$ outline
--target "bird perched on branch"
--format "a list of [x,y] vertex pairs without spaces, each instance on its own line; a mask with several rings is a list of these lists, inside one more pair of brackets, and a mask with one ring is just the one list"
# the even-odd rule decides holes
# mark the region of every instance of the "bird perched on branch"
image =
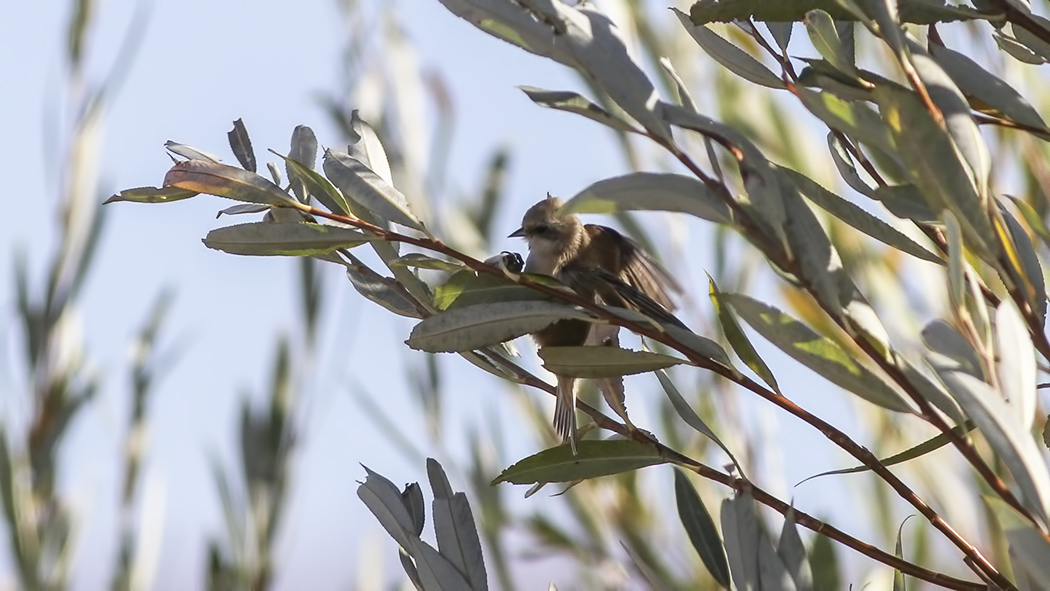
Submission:
[[[674,307],[668,292],[681,290],[669,273],[636,243],[610,227],[584,223],[574,214],[561,215],[562,201],[549,195],[524,214],[521,227],[509,236],[527,239],[530,252],[524,268],[524,272],[553,276],[578,294],[597,303],[639,310],[659,320],[682,325],[670,312]],[[532,335],[540,347],[593,345],[618,346],[618,327],[571,319],[559,321]],[[558,375],[554,425],[557,432],[576,451],[576,378]],[[621,377],[596,380],[605,399],[630,428],[634,428],[627,417]]]

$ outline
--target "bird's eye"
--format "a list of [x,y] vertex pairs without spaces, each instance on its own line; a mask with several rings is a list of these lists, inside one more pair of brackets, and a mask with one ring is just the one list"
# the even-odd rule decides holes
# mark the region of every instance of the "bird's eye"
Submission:
[[550,231],[550,227],[546,224],[536,224],[532,229],[533,234],[542,235],[547,233]]

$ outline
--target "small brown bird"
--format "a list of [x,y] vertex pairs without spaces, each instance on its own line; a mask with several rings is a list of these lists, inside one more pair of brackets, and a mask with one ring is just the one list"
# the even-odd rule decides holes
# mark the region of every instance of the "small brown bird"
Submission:
[[[609,227],[583,223],[575,214],[560,215],[562,201],[549,195],[524,214],[521,227],[509,236],[526,238],[530,252],[523,270],[527,273],[545,274],[556,278],[582,296],[598,303],[640,310],[658,319],[681,324],[670,312],[674,306],[667,292],[681,290],[671,275],[633,241]],[[596,325],[580,320],[561,320],[532,335],[540,347],[593,345],[618,346],[618,326]],[[559,435],[576,451],[576,378],[557,375],[557,390],[554,426]],[[596,380],[600,389],[612,408],[633,428],[625,412],[622,378]]]

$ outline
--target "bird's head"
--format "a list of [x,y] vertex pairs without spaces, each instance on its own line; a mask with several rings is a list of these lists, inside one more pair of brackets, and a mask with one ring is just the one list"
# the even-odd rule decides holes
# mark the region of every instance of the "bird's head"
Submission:
[[509,236],[527,239],[531,255],[529,259],[536,259],[544,269],[536,269],[536,272],[552,273],[576,253],[583,238],[583,224],[577,216],[570,214],[561,216],[562,200],[548,194],[547,198],[535,204],[524,214],[521,227]]

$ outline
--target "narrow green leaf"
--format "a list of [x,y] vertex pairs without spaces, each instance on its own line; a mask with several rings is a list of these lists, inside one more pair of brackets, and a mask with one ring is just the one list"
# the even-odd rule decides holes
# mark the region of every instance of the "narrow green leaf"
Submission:
[[1045,524],[1050,513],[1050,473],[1028,429],[1021,425],[998,393],[987,384],[947,363],[933,359],[929,362],[938,376],[983,434],[994,451],[1009,469],[1020,489],[1022,500],[1028,509]]
[[965,55],[947,48],[942,45],[930,44],[930,53],[939,65],[945,70],[952,80],[965,94],[978,100],[984,105],[974,106],[983,112],[988,110],[1007,119],[1039,129],[1047,130],[1046,124],[1036,110],[1015,90],[1004,81],[986,70],[980,65]]
[[1050,544],[1043,533],[1034,528],[1030,522],[1001,499],[988,495],[981,495],[984,502],[992,511],[1006,535],[1012,557],[1023,569],[1035,581],[1045,582],[1050,580],[1050,563],[1047,559],[1050,554]]
[[1008,231],[1011,250],[1016,256],[1009,256],[1008,259],[1022,285],[1018,286],[1026,300],[1042,323],[1046,316],[1047,308],[1046,286],[1041,263],[1031,239],[1028,234],[1015,217],[1004,208],[1000,208],[1000,213]]
[[300,182],[307,195],[311,195],[331,212],[340,215],[346,215],[350,213],[350,209],[342,193],[327,179],[308,166],[294,159],[282,155],[270,149],[270,152],[276,155],[285,161],[289,179]]
[[427,459],[427,471],[434,497],[433,507],[435,530],[439,550],[467,579],[470,589],[480,591],[488,588],[487,579],[481,544],[468,500],[464,493],[453,491],[440,464],[432,458]]
[[840,561],[837,554],[838,543],[823,535],[816,535],[809,553],[810,566],[814,576],[814,583],[813,587],[815,591],[838,591],[843,589]]
[[716,526],[710,514],[702,500],[681,470],[674,468],[674,477],[675,495],[679,517],[690,540],[708,571],[722,588],[729,589],[730,583],[730,574],[724,548]]
[[392,266],[401,266],[446,271],[459,271],[465,269],[465,265],[457,261],[440,259],[420,253],[409,253],[387,263]]
[[741,328],[732,312],[726,305],[723,293],[719,290],[712,277],[708,274],[709,284],[709,296],[715,308],[723,332],[738,357],[775,392],[781,393],[774,375],[759,355]]
[[123,190],[107,199],[104,204],[115,202],[125,201],[141,203],[165,203],[183,200],[198,195],[198,192],[172,187],[165,187],[161,188],[151,187],[140,187],[136,188]]
[[418,309],[405,294],[390,285],[393,280],[383,281],[381,277],[371,271],[367,272],[355,265],[347,265],[347,271],[348,277],[354,287],[360,294],[390,311],[401,316],[412,318],[422,318]]
[[359,117],[358,109],[354,109],[351,113],[351,130],[353,134],[351,138],[352,142],[349,148],[349,155],[362,163],[391,186],[393,186],[393,177],[385,150],[377,134],[369,124]]
[[818,183],[798,172],[787,168],[778,168],[792,178],[803,194],[827,212],[861,232],[887,245],[920,259],[941,264],[945,264],[941,258],[883,221],[868,213],[861,208],[826,189]]
[[[894,553],[897,558],[904,559],[902,539],[903,528],[908,518],[905,518],[898,529],[896,540]],[[906,581],[903,573],[895,568],[893,578],[893,591],[906,591]]]
[[502,472],[491,484],[509,482],[515,484],[526,484],[575,481],[622,473],[667,462],[654,446],[630,440],[583,440],[578,442],[578,452],[575,456],[568,445],[562,445],[542,451],[519,461]]
[[539,356],[543,361],[543,368],[557,375],[591,379],[612,377],[649,372],[688,362],[682,359],[646,351],[636,351],[617,347],[597,346],[581,346],[577,347],[544,347],[539,350]]
[[256,160],[249,135],[243,122],[240,118],[233,122],[233,128],[227,135],[231,149],[238,161],[244,169],[252,172],[256,172]]
[[396,189],[362,163],[345,153],[326,149],[323,161],[323,168],[326,175],[344,195],[381,219],[399,224],[423,232],[423,225],[409,209],[407,199]]
[[[465,269],[452,274],[446,282],[436,288],[434,295],[434,306],[443,310],[488,303],[531,300],[551,300],[548,296],[536,290],[521,286],[508,278],[478,273],[470,269]],[[545,282],[553,284],[554,279],[544,278]],[[530,276],[530,278],[537,278],[540,276]]]
[[706,52],[717,62],[739,76],[753,83],[775,89],[784,89],[784,83],[781,78],[755,58],[743,50],[726,40],[703,25],[695,25],[688,15],[675,8],[671,8],[686,30],[702,48]]
[[858,73],[856,68],[850,60],[840,39],[833,20],[831,16],[823,10],[816,9],[807,12],[804,21],[812,44],[822,56],[837,69],[853,77],[857,77]]
[[[315,166],[317,156],[318,144],[315,134],[309,126],[299,125],[294,128],[290,142],[289,154],[287,158],[312,171]],[[325,190],[318,192],[311,191],[306,185],[307,180],[300,178],[303,173],[297,173],[294,167],[286,161],[285,170],[293,191],[300,201],[306,203],[308,194],[313,193],[317,199],[334,213],[347,213],[347,208],[335,209],[325,200],[326,196],[331,200],[331,194]],[[335,202],[343,202],[341,195]],[[333,186],[330,191],[338,195]]]
[[872,403],[897,412],[915,412],[911,405],[882,379],[864,366],[858,363],[832,340],[818,334],[804,324],[768,305],[740,294],[727,294],[722,297],[743,319],[765,338],[793,358],[842,388]]
[[297,207],[298,203],[274,183],[252,172],[219,163],[202,160],[188,160],[174,164],[165,177],[164,186],[215,195],[240,201],[288,207]]
[[563,209],[564,213],[596,213],[609,214],[635,210],[680,212],[718,223],[731,223],[731,215],[728,205],[719,198],[703,183],[694,178],[679,174],[638,172],[599,181],[590,185],[565,203]]
[[238,255],[269,256],[281,255],[290,256],[308,256],[328,253],[341,248],[351,248],[376,238],[354,230],[311,223],[288,223],[254,222],[211,230],[203,241],[207,247]]
[[1035,418],[1037,403],[1037,372],[1036,353],[1026,324],[1014,301],[1005,297],[996,309],[995,316],[996,356],[998,360],[997,372],[1001,389],[1005,399],[1017,418],[1017,423],[1027,430],[1031,428]]
[[411,348],[432,352],[450,352],[471,350],[504,342],[540,330],[559,320],[568,319],[593,320],[592,316],[573,306],[543,301],[510,301],[466,306],[439,313],[417,324],[406,342]]
[[638,132],[639,130],[626,120],[610,113],[580,94],[570,91],[554,91],[528,86],[518,86],[532,101],[541,106],[573,113],[580,115],[603,124],[615,130],[623,132]]
[[188,160],[200,160],[215,163],[221,163],[221,159],[214,155],[196,148],[169,140],[165,144],[165,148],[169,151]]
[[357,490],[358,495],[388,533],[403,548],[408,549],[412,547],[411,541],[414,537],[411,532],[415,530],[412,518],[401,499],[401,493],[393,483],[384,477],[365,467],[367,475],[365,482],[360,485]]
[[795,519],[796,512],[792,506],[785,515],[780,537],[778,541],[776,551],[791,577],[797,591],[813,591],[813,575],[807,557],[805,546],[799,534]]
[[671,380],[666,371],[660,369],[656,374],[675,411],[688,425],[711,440],[725,452],[741,475],[745,474],[742,467],[733,454],[691,407]]

